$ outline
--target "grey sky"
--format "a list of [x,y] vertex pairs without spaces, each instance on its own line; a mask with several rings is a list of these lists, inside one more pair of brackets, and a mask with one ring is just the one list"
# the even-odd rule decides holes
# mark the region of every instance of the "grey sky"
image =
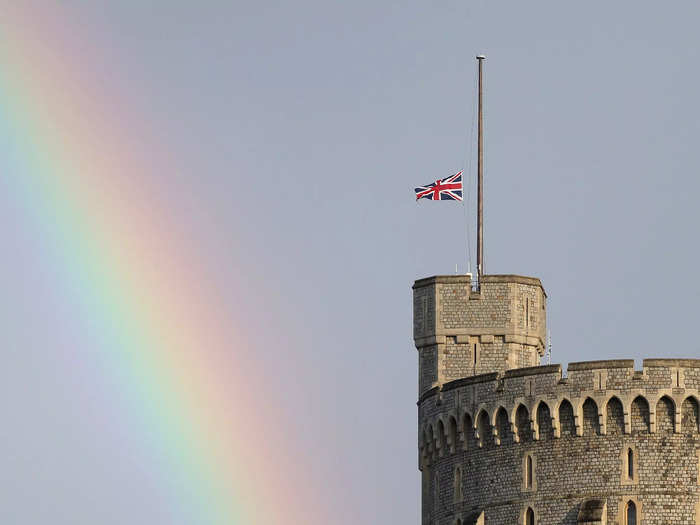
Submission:
[[[294,411],[316,459],[308,470],[328,479],[326,498],[337,508],[337,525],[419,523],[419,482],[416,427],[417,361],[411,338],[411,284],[415,278],[466,269],[465,209],[451,202],[414,202],[412,188],[463,169],[471,133],[476,53],[487,54],[485,269],[489,273],[515,273],[540,277],[548,293],[555,362],[616,358],[700,357],[695,337],[700,281],[696,280],[700,121],[697,22],[700,10],[696,2],[356,2],[152,2],[65,2],[82,15],[79,23],[108,42],[125,90],[183,169],[174,179],[165,173],[152,175],[190,221],[192,231],[211,252],[222,287],[235,286],[237,306],[255,338],[255,351],[269,361],[270,379],[289,387],[286,411]],[[78,364],[47,363],[45,334],[30,333],[42,284],[33,281],[20,254],[2,261],[4,311],[13,311],[5,345],[10,348],[0,380],[6,389],[0,407],[10,425],[0,430],[0,444],[10,453],[0,468],[0,515],[5,523],[37,524],[54,515],[54,523],[168,523],[167,512],[155,501],[135,502],[147,486],[128,486],[129,473],[100,460],[101,450],[122,446],[121,436],[89,429],[109,427],[109,417],[91,404],[78,379],[91,375]],[[23,247],[22,225],[6,226],[1,231]],[[289,352],[298,352],[298,371],[291,366]],[[107,469],[102,478],[93,481],[95,469]],[[26,469],[41,464],[43,474]]]

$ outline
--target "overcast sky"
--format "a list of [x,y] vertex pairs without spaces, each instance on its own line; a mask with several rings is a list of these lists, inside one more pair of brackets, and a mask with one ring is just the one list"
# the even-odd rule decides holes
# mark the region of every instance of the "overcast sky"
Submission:
[[[485,273],[511,273],[540,277],[548,294],[554,363],[621,358],[671,357],[700,357],[696,338],[700,281],[697,277],[700,143],[699,5],[695,2],[525,2],[445,1],[143,2],[66,0],[55,4],[74,21],[70,31],[114,68],[115,90],[142,118],[129,123],[135,137],[165,154],[180,168],[176,177],[154,173],[153,180],[209,261],[219,261],[213,279],[224,289],[236,288],[237,320],[250,334],[250,352],[268,365],[266,380],[289,389],[279,408],[294,417],[312,458],[304,467],[325,482],[317,504],[335,509],[337,525],[419,523],[419,479],[416,436],[417,354],[411,338],[411,285],[416,278],[467,270],[467,227],[473,243],[473,203],[414,201],[413,187],[471,167],[465,182],[474,186],[473,137],[476,54],[486,53]],[[27,271],[27,260],[14,256],[3,261],[3,312],[15,310],[3,346],[14,349],[0,373],[7,392],[0,404],[9,422],[0,432],[0,444],[12,459],[0,467],[0,514],[6,523],[40,524],[50,517],[32,503],[50,496],[53,524],[151,523],[165,512],[156,502],[128,505],[145,486],[124,484],[119,464],[100,464],[101,481],[93,483],[92,462],[114,437],[92,430],[90,460],[74,440],[111,406],[87,412],[77,429],[53,425],[56,407],[47,401],[58,396],[76,406],[90,405],[90,393],[78,377],[52,382],[53,365],[42,366],[47,344],[65,319],[47,317],[41,334],[31,333],[36,314],[26,304],[43,293]],[[19,222],[2,228],[16,245],[27,244],[32,228]],[[3,216],[13,204],[0,195]],[[27,468],[42,457],[42,472]],[[81,499],[70,496],[80,486]]]

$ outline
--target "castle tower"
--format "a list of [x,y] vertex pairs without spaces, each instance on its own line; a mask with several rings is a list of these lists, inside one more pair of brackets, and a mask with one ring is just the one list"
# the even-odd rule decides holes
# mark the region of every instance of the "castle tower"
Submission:
[[513,275],[484,275],[478,292],[472,288],[470,276],[432,276],[414,282],[414,340],[419,353],[418,464],[422,480],[422,525],[700,525],[700,359],[645,359],[641,370],[635,370],[633,359],[570,363],[564,378],[561,365],[537,366],[545,351],[546,295],[538,279]]
[[538,365],[545,351],[546,317],[546,294],[539,279],[514,275],[482,275],[480,290],[473,290],[470,275],[434,276],[418,280],[414,283],[414,341],[419,354],[419,390],[421,394],[435,386],[465,377]]
[[477,218],[477,289],[473,289],[470,275],[435,276],[415,281],[413,339],[419,353],[418,464],[422,479],[422,525],[700,525],[700,359],[645,359],[641,370],[635,370],[633,359],[570,363],[564,378],[561,365],[537,366],[545,351],[546,317],[546,294],[539,279],[514,275],[483,275],[483,192],[482,68],[484,57],[479,55],[479,116]]

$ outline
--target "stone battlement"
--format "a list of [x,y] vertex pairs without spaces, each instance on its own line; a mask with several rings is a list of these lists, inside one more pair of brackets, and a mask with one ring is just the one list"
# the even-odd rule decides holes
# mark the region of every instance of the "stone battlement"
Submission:
[[[420,397],[419,402],[436,394],[467,385],[473,385],[499,381],[503,382],[520,378],[536,379],[540,376],[547,376],[547,380],[539,379],[539,385],[551,385],[561,383],[575,389],[606,390],[623,387],[627,381],[636,381],[629,386],[649,388],[683,388],[688,381],[691,387],[700,388],[700,359],[654,359],[644,359],[642,370],[634,370],[634,360],[601,360],[568,363],[566,378],[562,374],[562,368],[560,364],[536,366],[482,374],[454,380],[441,385],[437,385],[423,393]],[[522,382],[512,381],[507,385],[511,387],[518,384],[522,387]]]
[[514,275],[482,275],[479,291],[472,290],[470,276],[432,276],[415,282],[413,336],[419,359],[418,396],[418,447],[422,486],[422,524],[427,525],[462,525],[472,523],[499,525],[630,525],[700,525],[700,359],[645,359],[641,370],[635,370],[634,360],[607,360],[569,363],[565,377],[561,365],[537,366],[546,346],[546,294],[539,279]]
[[[427,391],[419,399],[419,468],[423,473],[424,499],[424,523],[453,524],[475,510],[483,511],[487,522],[496,524],[523,523],[527,509],[537,509],[538,524],[575,523],[577,512],[586,517],[588,505],[607,513],[608,519],[584,523],[619,524],[627,504],[633,500],[645,523],[700,524],[700,359],[645,359],[642,370],[636,371],[632,360],[596,361],[569,364],[567,377],[563,377],[561,365],[541,366],[458,379]],[[666,521],[670,515],[678,517],[678,521]]]
[[[649,432],[654,433],[657,428],[657,407],[662,399],[669,402],[673,409],[671,423],[674,433],[683,432],[683,405],[687,400],[696,413],[700,397],[700,359],[646,359],[641,371],[634,370],[634,360],[610,360],[571,363],[568,368],[568,376],[563,378],[561,364],[510,370],[503,373],[490,373],[456,380],[426,391],[419,400],[419,418],[422,423],[419,439],[422,461],[441,451],[441,438],[450,447],[458,446],[450,437],[449,428],[464,436],[465,424],[476,433],[479,447],[483,446],[483,439],[492,436],[498,446],[504,433],[511,433],[516,444],[523,432],[529,433],[534,441],[539,439],[540,423],[550,424],[555,438],[560,437],[562,430],[560,413],[563,402],[570,405],[572,418],[570,431],[573,435],[582,436],[585,428],[584,404],[596,409],[594,413],[589,413],[589,427],[602,435],[607,434],[608,408],[612,399],[622,408],[621,433],[629,434],[632,428],[633,402],[643,403],[647,406]],[[697,415],[693,431],[698,432]],[[538,414],[544,410],[549,414]]]

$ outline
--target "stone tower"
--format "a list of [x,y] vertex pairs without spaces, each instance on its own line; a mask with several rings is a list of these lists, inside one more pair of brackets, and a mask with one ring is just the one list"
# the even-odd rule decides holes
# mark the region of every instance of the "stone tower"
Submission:
[[579,525],[700,525],[700,359],[644,359],[642,370],[635,370],[633,359],[570,363],[565,378],[560,365],[538,366],[545,349],[546,317],[546,295],[539,279],[512,275],[482,275],[480,291],[472,290],[470,275],[422,278],[414,283],[414,341],[419,354],[418,437],[419,467],[422,474],[422,525]]
[[419,393],[436,386],[458,379],[476,375],[538,365],[545,348],[546,320],[546,294],[539,279],[514,275],[483,275],[480,291],[472,290],[471,276],[465,275],[428,277],[414,283],[414,340],[419,353]]

